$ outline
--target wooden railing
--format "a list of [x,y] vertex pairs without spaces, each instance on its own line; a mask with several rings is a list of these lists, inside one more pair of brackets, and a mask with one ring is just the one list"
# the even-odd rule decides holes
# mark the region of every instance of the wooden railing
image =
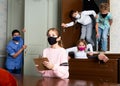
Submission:
[[77,79],[85,80],[96,81],[112,82],[120,83],[120,59],[119,60],[120,54],[105,54],[110,58],[109,61],[106,63],[102,62],[97,59],[92,59],[94,58],[90,59],[70,59],[69,62],[69,66],[70,78]]

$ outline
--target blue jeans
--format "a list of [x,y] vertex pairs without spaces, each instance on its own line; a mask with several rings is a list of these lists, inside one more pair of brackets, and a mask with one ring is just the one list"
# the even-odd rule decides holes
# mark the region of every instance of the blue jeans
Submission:
[[92,39],[92,34],[93,24],[91,23],[87,25],[82,25],[81,32],[81,38],[79,39],[87,39],[85,40],[89,43],[93,45],[91,46],[94,46],[94,43]]
[[21,74],[21,69],[7,69],[10,73],[15,74]]
[[[105,29],[100,28],[98,29],[99,35],[99,37],[97,39],[97,45],[100,44],[101,44],[101,50],[103,51],[107,51],[107,44],[108,40],[107,37],[108,39],[109,28],[103,28]],[[99,43],[100,42],[102,43]]]

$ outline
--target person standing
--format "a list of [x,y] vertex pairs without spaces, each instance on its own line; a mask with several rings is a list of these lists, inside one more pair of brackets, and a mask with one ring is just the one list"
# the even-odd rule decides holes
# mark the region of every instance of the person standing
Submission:
[[81,35],[80,39],[86,39],[86,41],[90,43],[90,45],[91,43],[93,47],[94,45],[94,43],[91,36],[92,36],[92,31],[93,27],[92,20],[90,17],[90,15],[94,15],[92,16],[96,17],[96,14],[94,10],[84,11],[80,12],[72,10],[71,10],[69,14],[72,21],[68,23],[63,23],[60,25],[64,28],[67,28],[72,26],[76,24],[76,23],[80,23],[82,27],[81,30]]
[[5,66],[7,70],[11,73],[17,74],[21,74],[21,72],[23,64],[23,53],[24,49],[28,48],[26,47],[28,46],[24,45],[23,40],[21,37],[20,32],[17,30],[13,30],[12,33],[12,41],[11,39],[7,45],[6,49],[7,53],[7,56]]
[[[107,45],[108,39],[107,39],[110,29],[110,27],[113,21],[111,13],[109,11],[109,7],[108,3],[101,3],[100,6],[100,13],[98,13],[98,18],[96,20],[96,35],[97,39],[96,43],[97,41],[96,45],[99,46],[100,46],[100,50],[103,51],[107,51]],[[95,50],[98,50],[98,46],[97,49]]]

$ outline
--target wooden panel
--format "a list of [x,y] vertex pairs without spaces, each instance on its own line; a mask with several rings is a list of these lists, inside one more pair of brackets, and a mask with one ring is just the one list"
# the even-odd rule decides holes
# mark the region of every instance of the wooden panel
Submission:
[[88,80],[97,81],[95,80],[99,81],[114,82],[118,82],[118,59],[111,59],[106,63],[99,63],[99,61],[94,59],[70,59],[69,63],[70,67],[70,78],[79,79]]
[[[105,53],[105,55],[111,59],[119,59],[120,58],[120,54],[118,53],[119,54],[111,53]],[[94,56],[97,56],[99,54],[94,54]]]
[[[63,44],[65,48],[71,47],[77,44],[75,43],[79,40],[80,36],[80,25],[78,25],[80,24],[76,25],[72,27],[66,29],[66,31],[63,31],[63,27],[62,29],[62,36]],[[75,10],[80,11],[82,10],[82,0],[62,0],[62,11],[61,9],[62,13],[61,11],[62,15],[62,21],[61,22],[67,23],[71,21],[69,17],[69,13],[71,10]]]

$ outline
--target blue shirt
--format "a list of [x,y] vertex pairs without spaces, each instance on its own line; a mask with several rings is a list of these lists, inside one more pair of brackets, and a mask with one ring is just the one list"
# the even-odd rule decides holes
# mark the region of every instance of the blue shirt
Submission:
[[109,20],[113,19],[112,18],[111,13],[109,11],[107,15],[104,19],[99,12],[98,17],[96,20],[97,23],[98,21],[99,25],[98,27],[102,28],[100,29],[110,28],[110,25]]
[[7,53],[8,53],[6,61],[6,68],[9,69],[20,69],[22,67],[23,61],[23,53],[21,53],[15,58],[12,56],[21,49],[23,45],[23,40],[21,37],[20,40],[18,44],[16,43],[12,40],[9,42],[6,48]]

